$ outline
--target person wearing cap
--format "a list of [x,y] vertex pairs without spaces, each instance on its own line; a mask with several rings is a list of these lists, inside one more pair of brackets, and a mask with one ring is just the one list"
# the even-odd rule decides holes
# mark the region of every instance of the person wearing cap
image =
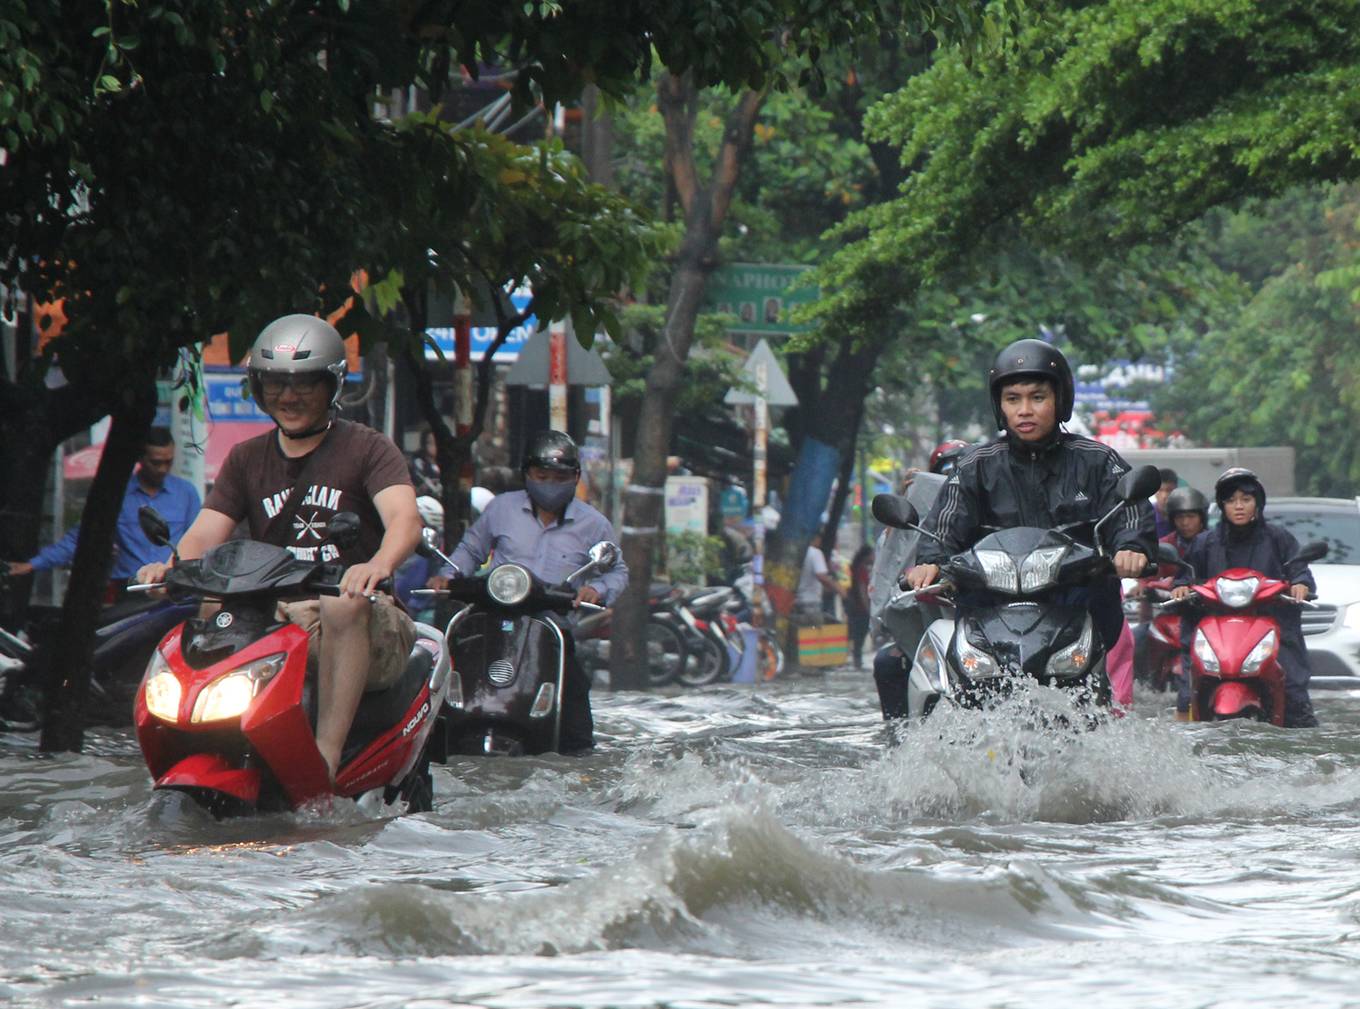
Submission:
[[[1317,589],[1308,567],[1288,564],[1299,552],[1299,542],[1286,528],[1270,524],[1265,518],[1266,492],[1255,472],[1239,466],[1223,471],[1215,485],[1215,499],[1223,515],[1218,525],[1194,540],[1185,559],[1194,572],[1182,571],[1175,580],[1172,597],[1182,600],[1191,594],[1190,583],[1207,581],[1232,568],[1250,568],[1268,577],[1290,581],[1289,596],[1301,602]],[[1276,608],[1273,614],[1280,626],[1279,662],[1285,674],[1285,727],[1309,728],[1318,726],[1308,689],[1311,673],[1298,608],[1286,604]],[[1198,621],[1192,612],[1182,618],[1182,640],[1187,656]],[[1177,700],[1178,719],[1189,718],[1190,686],[1186,675]]]
[[[416,636],[413,621],[378,584],[390,578],[418,545],[422,525],[407,462],[395,443],[370,427],[337,418],[338,403],[347,366],[344,342],[334,327],[316,316],[297,314],[279,318],[263,329],[251,348],[247,369],[251,394],[275,423],[275,429],[233,446],[197,518],[177,544],[180,559],[195,559],[229,539],[240,522],[245,521],[251,538],[287,549],[301,560],[337,561],[346,566],[338,596],[282,603],[279,616],[309,630],[318,670],[316,744],[333,778],[364,690],[381,690],[395,683],[404,669]],[[343,548],[325,541],[331,517],[349,511],[360,518],[356,544]],[[171,565],[147,564],[138,573],[138,582],[162,582]]]
[[[997,354],[988,376],[991,406],[1001,437],[964,453],[922,526],[939,538],[921,537],[915,566],[907,572],[906,581],[915,590],[937,581],[942,562],[974,545],[989,528],[1035,527],[1050,528],[1096,521],[1117,510],[1104,532],[1115,568],[1109,577],[1090,586],[1087,606],[1108,653],[1118,648],[1125,629],[1118,578],[1140,576],[1157,551],[1153,510],[1148,502],[1123,503],[1116,489],[1120,478],[1131,468],[1112,447],[1064,430],[1061,425],[1072,417],[1074,386],[1071,368],[1061,350],[1037,339],[1015,341]],[[1131,647],[1128,672],[1110,669],[1112,685],[1131,680]],[[1116,700],[1125,703],[1124,690],[1116,689]]]
[[[494,555],[494,564],[518,563],[546,584],[555,585],[589,562],[589,549],[599,541],[619,542],[611,521],[575,494],[580,475],[579,451],[574,441],[564,432],[547,430],[530,437],[520,466],[526,489],[497,494],[465,534],[450,557],[454,569],[446,569],[429,584],[441,589],[453,575],[471,575]],[[561,751],[586,750],[595,744],[589,698],[590,683],[573,651],[568,656],[562,701]],[[577,588],[575,602],[611,606],[628,584],[628,568],[621,558],[613,569],[596,575]]]

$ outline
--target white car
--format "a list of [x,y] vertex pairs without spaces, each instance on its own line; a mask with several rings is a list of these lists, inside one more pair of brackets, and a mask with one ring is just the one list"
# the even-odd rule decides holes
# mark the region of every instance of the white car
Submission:
[[1330,549],[1324,561],[1310,565],[1317,584],[1317,608],[1305,608],[1300,614],[1312,671],[1311,686],[1360,688],[1360,498],[1316,498],[1296,497],[1267,499],[1266,520],[1289,530],[1302,545],[1316,541],[1325,541]]

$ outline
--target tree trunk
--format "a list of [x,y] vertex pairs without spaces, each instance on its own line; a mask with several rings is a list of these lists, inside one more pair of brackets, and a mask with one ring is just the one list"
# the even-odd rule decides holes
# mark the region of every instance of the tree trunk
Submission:
[[79,751],[83,745],[84,713],[91,673],[90,662],[95,628],[108,581],[117,524],[133,466],[142,453],[146,435],[156,411],[156,388],[150,381],[141,388],[131,390],[127,401],[113,413],[110,430],[82,517],[81,529],[61,618],[60,633],[43,645],[46,672],[45,707],[40,746],[43,751]]
[[653,579],[653,557],[663,534],[666,460],[670,447],[674,404],[721,233],[750,143],[764,93],[742,92],[727,117],[723,139],[706,187],[699,183],[692,147],[696,90],[688,76],[662,75],[658,82],[658,105],[666,125],[666,168],[685,213],[686,229],[669,287],[666,318],[655,361],[650,371],[639,419],[631,482],[624,490],[622,549],[630,574],[629,585],[616,604],[611,627],[611,685],[617,689],[642,689],[646,683],[643,637],[649,588]]
[[818,420],[815,436],[808,432],[799,449],[779,525],[769,544],[765,576],[767,593],[775,613],[776,633],[786,641],[805,554],[820,528],[820,517],[831,493],[832,485],[845,460],[852,459],[867,392],[873,383],[873,369],[884,346],[880,343],[843,344],[831,368],[826,387],[816,404],[799,405]]

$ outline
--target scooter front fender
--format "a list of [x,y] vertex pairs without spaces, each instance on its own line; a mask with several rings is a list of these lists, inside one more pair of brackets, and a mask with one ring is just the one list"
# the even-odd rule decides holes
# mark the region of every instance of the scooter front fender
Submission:
[[1263,700],[1257,689],[1247,682],[1239,680],[1227,680],[1217,686],[1212,695],[1209,706],[1213,719],[1225,719],[1243,717],[1245,713],[1252,709],[1259,713],[1264,714]]
[[233,767],[223,758],[214,754],[200,753],[184,758],[154,782],[154,788],[214,792],[226,795],[245,804],[255,804],[260,796],[261,776],[259,769]]

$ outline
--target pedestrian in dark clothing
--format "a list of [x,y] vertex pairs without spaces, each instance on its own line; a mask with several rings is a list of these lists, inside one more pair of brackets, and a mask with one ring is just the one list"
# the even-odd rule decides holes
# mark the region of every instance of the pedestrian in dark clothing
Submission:
[[1158,471],[1162,482],[1155,496],[1154,516],[1156,527],[1156,536],[1160,540],[1174,531],[1174,525],[1167,508],[1167,500],[1171,493],[1176,490],[1179,484],[1178,474],[1173,469],[1163,468]]
[[[1299,543],[1287,529],[1269,524],[1265,518],[1266,493],[1256,474],[1244,468],[1235,467],[1225,471],[1215,485],[1215,497],[1224,517],[1215,528],[1195,539],[1186,558],[1195,573],[1183,572],[1177,577],[1173,597],[1184,598],[1191,594],[1190,583],[1209,580],[1231,568],[1248,568],[1268,577],[1291,582],[1289,596],[1301,601],[1317,588],[1307,566],[1285,565],[1299,553]],[[1279,663],[1285,675],[1285,727],[1314,727],[1318,724],[1308,691],[1311,671],[1303,638],[1299,609],[1287,603],[1280,603],[1273,613],[1280,627]],[[1182,641],[1187,654],[1199,619],[1191,612],[1182,619]],[[1185,676],[1177,702],[1178,718],[1187,719],[1190,707],[1189,676]]]
[[410,458],[411,477],[418,496],[426,495],[442,499],[442,487],[440,469],[437,459],[437,449],[434,431],[426,430],[420,435],[420,450]]
[[862,669],[863,645],[869,629],[870,615],[869,590],[875,553],[871,545],[865,544],[856,553],[851,561],[850,574],[851,585],[844,602],[854,665],[856,669]]

